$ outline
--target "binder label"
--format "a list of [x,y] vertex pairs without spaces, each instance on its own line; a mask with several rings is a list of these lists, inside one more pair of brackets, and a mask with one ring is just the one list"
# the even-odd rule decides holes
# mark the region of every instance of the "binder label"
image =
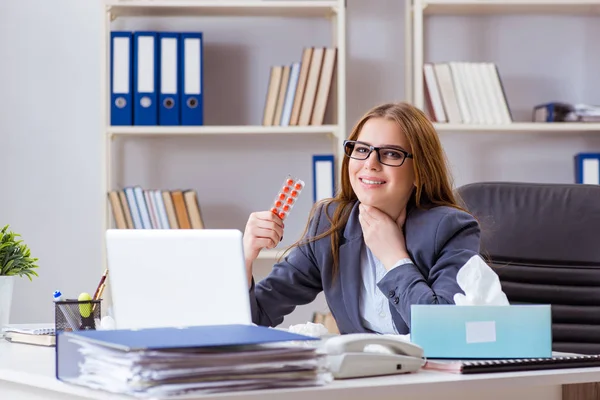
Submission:
[[201,44],[199,39],[187,38],[189,39],[185,39],[184,49],[185,53],[185,86],[184,93],[190,95],[198,95],[201,93],[200,74],[201,57],[200,50]]
[[129,58],[130,54],[130,42],[129,38],[123,37],[116,37],[113,41],[113,93],[123,94],[127,94],[130,92],[129,85],[129,74],[130,62]]
[[161,41],[161,94],[177,94],[177,39],[173,38],[163,38]]
[[154,79],[155,75],[154,66],[154,37],[140,36],[138,42],[139,49],[138,52],[138,56],[140,61],[138,64],[138,93],[154,93]]

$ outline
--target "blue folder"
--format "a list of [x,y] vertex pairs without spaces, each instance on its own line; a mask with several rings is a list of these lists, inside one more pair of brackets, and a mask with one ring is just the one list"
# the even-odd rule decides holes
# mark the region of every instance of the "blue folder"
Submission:
[[312,159],[313,167],[313,202],[317,202],[325,198],[329,198],[334,197],[335,183],[335,177],[334,173],[335,165],[335,160],[333,154],[329,155],[313,155]]
[[159,32],[159,39],[160,68],[159,101],[158,124],[171,126],[180,125],[180,71],[179,65],[181,58],[180,34],[172,32]]
[[132,50],[133,44],[131,32],[121,31],[112,31],[110,35],[111,36],[110,57],[110,92],[111,96],[110,117],[110,121],[113,126],[133,124],[133,117],[132,72]]
[[181,34],[180,47],[181,45],[180,73],[181,78],[180,81],[181,86],[180,90],[181,98],[181,125],[204,125],[203,105],[204,107],[203,96],[203,34],[200,32],[187,32]]
[[579,153],[574,156],[575,168],[575,183],[582,184],[600,184],[600,153]]
[[317,340],[317,338],[293,333],[287,331],[260,326],[250,325],[212,325],[208,326],[195,326],[183,328],[153,328],[134,330],[91,330],[66,333],[71,337],[93,341],[94,343],[126,351],[193,348],[198,348],[253,345],[274,342],[279,342],[301,340]]
[[134,125],[158,125],[158,81],[159,67],[158,36],[157,32],[134,32],[134,97]]

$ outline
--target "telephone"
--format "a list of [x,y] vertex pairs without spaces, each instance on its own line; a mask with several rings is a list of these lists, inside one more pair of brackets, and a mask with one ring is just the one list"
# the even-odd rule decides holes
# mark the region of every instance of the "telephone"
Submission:
[[[328,358],[329,368],[334,378],[338,379],[407,373],[419,370],[425,363],[424,352],[421,347],[398,337],[367,333],[353,333],[333,337],[326,340],[323,348]],[[366,350],[371,345],[375,345],[386,352],[380,351]]]

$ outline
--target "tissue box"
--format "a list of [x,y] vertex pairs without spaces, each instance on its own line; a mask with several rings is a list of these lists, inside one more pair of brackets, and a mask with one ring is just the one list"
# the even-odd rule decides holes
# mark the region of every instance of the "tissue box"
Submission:
[[411,305],[411,341],[423,348],[425,357],[461,359],[474,358],[531,358],[552,357],[552,348],[551,305],[505,305],[493,306],[475,305],[471,306],[443,305]]

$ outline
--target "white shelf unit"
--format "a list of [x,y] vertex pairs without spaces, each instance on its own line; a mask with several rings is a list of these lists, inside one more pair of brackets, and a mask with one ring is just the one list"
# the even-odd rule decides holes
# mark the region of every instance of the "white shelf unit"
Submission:
[[[103,0],[104,19],[102,37],[101,93],[102,97],[102,145],[103,159],[102,195],[104,195],[102,241],[103,266],[106,266],[105,241],[104,232],[113,225],[113,219],[107,194],[113,187],[112,177],[114,172],[113,166],[112,141],[122,137],[133,137],[142,139],[149,137],[167,137],[175,140],[179,137],[218,135],[229,137],[233,135],[275,135],[279,137],[304,135],[308,136],[321,135],[331,139],[336,168],[340,168],[342,156],[341,151],[346,129],[346,0],[340,0],[212,0]],[[229,126],[216,125],[190,126],[110,126],[110,40],[111,24],[115,19],[123,17],[178,17],[176,16],[221,17],[305,17],[324,18],[331,22],[332,46],[337,47],[336,70],[336,78],[332,84],[331,92],[333,109],[331,115],[336,123],[332,125],[308,126],[271,126],[251,125]],[[259,259],[275,260],[283,252],[282,248],[260,252]]]
[[[423,66],[424,62],[424,49],[425,43],[424,22],[427,15],[467,15],[502,14],[547,14],[570,15],[600,15],[600,0],[406,0],[406,16],[405,25],[406,47],[405,53],[407,66],[405,76],[406,97],[418,108],[425,110],[425,91]],[[542,123],[516,122],[511,124],[499,125],[478,125],[438,123],[434,124],[439,133],[459,133],[463,132],[492,133],[529,133],[533,132],[546,133],[576,132],[587,133],[600,133],[600,123]]]

